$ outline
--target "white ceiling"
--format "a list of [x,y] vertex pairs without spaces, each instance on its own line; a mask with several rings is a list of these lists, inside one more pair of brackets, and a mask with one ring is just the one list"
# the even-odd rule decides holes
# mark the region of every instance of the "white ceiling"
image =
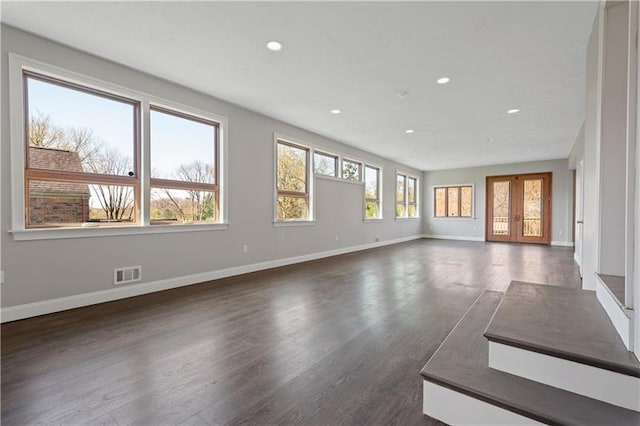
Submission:
[[[582,124],[584,108],[586,45],[598,2],[126,2],[2,2],[2,22],[196,89],[312,131],[423,170],[429,170],[559,158],[566,158]],[[279,40],[285,47],[277,54],[264,48],[268,40]],[[452,78],[448,85],[437,85],[435,80],[443,75]],[[505,114],[510,107],[523,110],[518,114]],[[344,111],[339,116],[328,113],[334,107]],[[406,98],[397,97],[398,90],[410,92]],[[405,129],[415,129],[415,133],[407,136]]]

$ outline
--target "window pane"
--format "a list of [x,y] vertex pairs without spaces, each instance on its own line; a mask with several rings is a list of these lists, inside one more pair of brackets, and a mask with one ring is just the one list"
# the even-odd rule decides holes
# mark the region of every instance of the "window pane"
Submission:
[[343,160],[343,166],[342,175],[344,179],[356,181],[360,181],[360,167],[361,167],[360,163],[355,162],[348,160]]
[[278,196],[277,203],[277,219],[281,221],[294,220],[307,220],[309,216],[308,213],[308,203],[306,198],[302,197],[296,197]]
[[398,217],[402,217],[406,216],[406,211],[404,203],[397,203],[396,208],[396,216]]
[[466,217],[472,217],[472,187],[466,186],[461,188],[461,216]]
[[379,173],[379,169],[367,166],[365,166],[365,198],[370,199],[378,199],[379,183],[378,185]]
[[416,188],[416,179],[414,178],[408,178],[407,184],[408,200],[409,203],[415,203],[416,201],[416,196],[415,192]]
[[197,223],[210,223],[216,221],[217,213],[216,193],[196,190],[180,190],[161,188],[151,188],[151,202],[150,217],[153,224],[174,224]]
[[417,208],[415,204],[409,204],[408,207],[408,216],[411,217],[416,217],[417,215]]
[[98,185],[82,183],[30,180],[28,184],[29,190],[29,208],[28,225],[68,226],[111,225],[127,225],[135,223],[134,204],[134,195],[132,187],[111,185]]
[[455,217],[459,216],[458,206],[459,192],[459,187],[451,187],[447,188],[448,192],[448,217]]
[[337,175],[337,157],[322,153],[318,152],[314,152],[314,172],[317,174],[336,177]]
[[191,182],[216,183],[216,139],[217,135],[216,126],[212,123],[207,123],[157,110],[153,108],[150,113],[150,127],[151,147],[150,151],[151,165],[151,177]]
[[365,218],[370,219],[379,217],[379,206],[378,202],[368,201],[366,203]]
[[277,189],[282,190],[300,192],[306,192],[307,168],[307,150],[305,149],[292,146],[281,143],[277,144]]
[[406,177],[403,175],[397,175],[396,199],[397,203],[402,202],[404,203],[405,199],[405,185]]
[[127,176],[134,172],[134,155],[135,143],[134,122],[135,104],[126,102],[27,76],[28,134],[29,147],[28,158],[28,167],[51,170],[94,173]]
[[444,217],[446,214],[445,201],[446,203],[446,188],[435,188],[435,217]]

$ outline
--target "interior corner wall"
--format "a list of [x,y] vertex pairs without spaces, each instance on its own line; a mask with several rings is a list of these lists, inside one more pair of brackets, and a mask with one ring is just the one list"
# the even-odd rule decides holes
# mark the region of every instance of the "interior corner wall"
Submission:
[[[573,229],[572,224],[572,181],[567,159],[520,163],[425,172],[424,184],[422,193],[423,203],[423,210],[424,232],[427,236],[437,238],[484,241],[485,237],[485,210],[486,176],[544,172],[552,172],[552,212],[551,243],[559,245],[571,245]],[[470,219],[460,218],[434,218],[433,186],[442,185],[456,185],[458,184],[474,184],[474,218]]]
[[[6,280],[2,287],[2,308],[112,290],[114,267],[142,265],[143,284],[274,261],[371,245],[379,236],[381,243],[420,237],[423,228],[420,220],[395,221],[395,173],[398,169],[421,176],[421,172],[187,88],[4,25],[1,29],[2,46],[1,67],[2,100],[1,107],[2,132],[1,159],[1,242],[2,264],[6,272]],[[227,230],[30,241],[14,241],[9,233],[11,223],[9,101],[8,56],[10,52],[89,76],[223,116],[229,119],[229,225]],[[316,177],[316,222],[314,226],[273,227],[273,135],[275,131],[349,157],[383,166],[383,221],[367,224],[364,220],[363,185]],[[246,243],[249,252],[241,252]]]
[[584,178],[583,256],[582,268],[583,276],[583,289],[596,290],[596,272],[599,262],[600,182],[599,170],[600,158],[599,150],[600,132],[600,87],[602,56],[602,36],[603,24],[602,7],[596,16],[588,42],[587,48],[586,75],[586,96],[584,134]]

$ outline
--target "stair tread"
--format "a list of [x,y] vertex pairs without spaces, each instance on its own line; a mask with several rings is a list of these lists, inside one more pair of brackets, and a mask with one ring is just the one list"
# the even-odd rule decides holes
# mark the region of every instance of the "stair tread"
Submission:
[[594,292],[546,285],[513,281],[505,293],[502,301],[485,333],[485,337],[492,341],[509,345],[640,378],[640,363],[633,353],[628,351],[604,310],[598,301]]
[[502,297],[502,293],[485,291],[473,305],[421,371],[421,375],[426,380],[472,397],[544,423],[575,425],[593,424],[640,425],[640,413],[579,395],[492,369],[488,367],[488,341],[484,338],[483,333]]

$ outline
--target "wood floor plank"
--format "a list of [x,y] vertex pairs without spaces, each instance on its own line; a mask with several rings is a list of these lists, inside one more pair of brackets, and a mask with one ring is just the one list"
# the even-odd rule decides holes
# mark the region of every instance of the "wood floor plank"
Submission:
[[578,288],[580,280],[570,249],[486,243],[422,240],[224,279],[1,325],[2,425],[49,424],[276,424],[439,424],[421,415],[421,381],[417,373],[479,293],[486,288],[504,291],[512,278]]

